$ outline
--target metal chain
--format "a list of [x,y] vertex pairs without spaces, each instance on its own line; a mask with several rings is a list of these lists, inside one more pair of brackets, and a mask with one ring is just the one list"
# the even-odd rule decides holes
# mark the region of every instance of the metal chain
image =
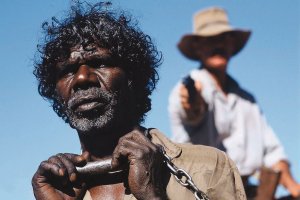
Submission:
[[[184,170],[175,166],[171,159],[166,153],[163,146],[162,145],[158,145],[160,146],[160,150],[163,156],[163,161],[166,165],[170,171],[174,176],[177,182],[184,187],[185,187],[191,191],[194,195],[196,200],[209,200],[208,196],[202,191],[199,189],[197,187],[194,183],[191,176]],[[153,128],[149,128],[144,131],[145,136],[149,138],[151,140],[150,130]]]
[[194,195],[196,200],[209,200],[208,196],[203,192],[199,189],[197,187],[194,183],[191,176],[184,170],[180,168],[179,168],[172,163],[171,159],[166,153],[166,152],[162,146],[161,147],[162,153],[164,157],[164,164],[165,162],[167,166],[170,171],[174,176],[177,182],[191,191]]

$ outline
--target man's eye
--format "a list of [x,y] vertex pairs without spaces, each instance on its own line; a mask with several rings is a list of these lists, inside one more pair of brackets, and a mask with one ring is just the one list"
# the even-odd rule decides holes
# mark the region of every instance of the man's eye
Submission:
[[92,60],[94,61],[90,61],[86,64],[89,66],[93,68],[105,68],[111,66],[112,66],[111,63],[111,62],[104,60],[106,61],[100,60]]
[[75,73],[77,67],[75,66],[77,65],[66,65],[68,66],[64,66],[59,72],[59,76],[60,78],[72,75]]

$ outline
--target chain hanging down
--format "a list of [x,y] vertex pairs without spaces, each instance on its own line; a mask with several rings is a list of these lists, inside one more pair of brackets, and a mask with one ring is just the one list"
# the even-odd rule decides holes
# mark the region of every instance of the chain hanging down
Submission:
[[[191,176],[184,170],[175,166],[171,159],[166,153],[163,146],[161,144],[160,146],[160,150],[163,156],[163,161],[166,165],[170,171],[174,176],[177,182],[184,187],[185,187],[191,191],[194,195],[196,200],[209,200],[208,196],[202,191],[199,189],[197,187],[194,183]],[[144,131],[145,136],[151,139],[150,130],[153,128],[149,128]]]
[[197,187],[194,183],[191,176],[184,170],[177,167],[172,163],[171,159],[166,153],[163,147],[161,148],[164,158],[164,162],[167,166],[170,171],[174,176],[177,182],[191,191],[194,195],[196,200],[209,200],[208,196],[203,192],[199,189]]

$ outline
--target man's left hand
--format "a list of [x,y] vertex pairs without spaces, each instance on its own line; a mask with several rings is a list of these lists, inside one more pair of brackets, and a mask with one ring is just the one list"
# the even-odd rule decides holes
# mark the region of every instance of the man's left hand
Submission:
[[165,190],[162,183],[163,169],[163,158],[160,149],[160,147],[154,144],[146,137],[141,129],[135,129],[119,139],[119,142],[115,149],[113,153],[112,160],[112,168],[119,168],[128,162],[129,167],[128,176],[128,185],[131,192],[137,199],[166,199],[166,195]]

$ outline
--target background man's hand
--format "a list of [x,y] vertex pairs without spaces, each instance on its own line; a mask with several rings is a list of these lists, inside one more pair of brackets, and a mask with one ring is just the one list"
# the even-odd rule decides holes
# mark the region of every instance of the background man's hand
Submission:
[[293,177],[291,173],[289,164],[287,161],[281,160],[272,166],[272,169],[276,170],[281,172],[280,181],[280,182],[290,193],[293,197],[298,198],[300,197],[300,186]]
[[200,82],[199,81],[195,81],[195,86],[196,92],[194,98],[193,96],[193,101],[190,102],[189,99],[190,99],[190,95],[187,88],[182,84],[180,87],[180,101],[182,106],[186,113],[187,117],[189,120],[190,121],[200,121],[203,117],[204,113],[205,115],[207,105],[206,104],[202,96],[201,95],[202,86]]
[[154,144],[146,137],[142,131],[136,129],[131,132],[120,138],[119,142],[113,154],[112,161],[112,167],[117,168],[125,164],[129,164],[128,179],[128,186],[132,194],[138,199],[166,199],[166,195],[164,190],[162,186],[162,176],[165,176],[162,172],[164,167],[163,162],[162,155],[160,151],[160,147]]
[[34,175],[32,179],[32,183],[34,194],[37,200],[72,200],[79,199],[84,193],[83,188],[83,184],[78,182],[78,177],[77,172],[75,166],[82,166],[86,164],[88,155],[85,153],[81,155],[69,154],[58,154],[49,158],[48,160],[42,162]]

